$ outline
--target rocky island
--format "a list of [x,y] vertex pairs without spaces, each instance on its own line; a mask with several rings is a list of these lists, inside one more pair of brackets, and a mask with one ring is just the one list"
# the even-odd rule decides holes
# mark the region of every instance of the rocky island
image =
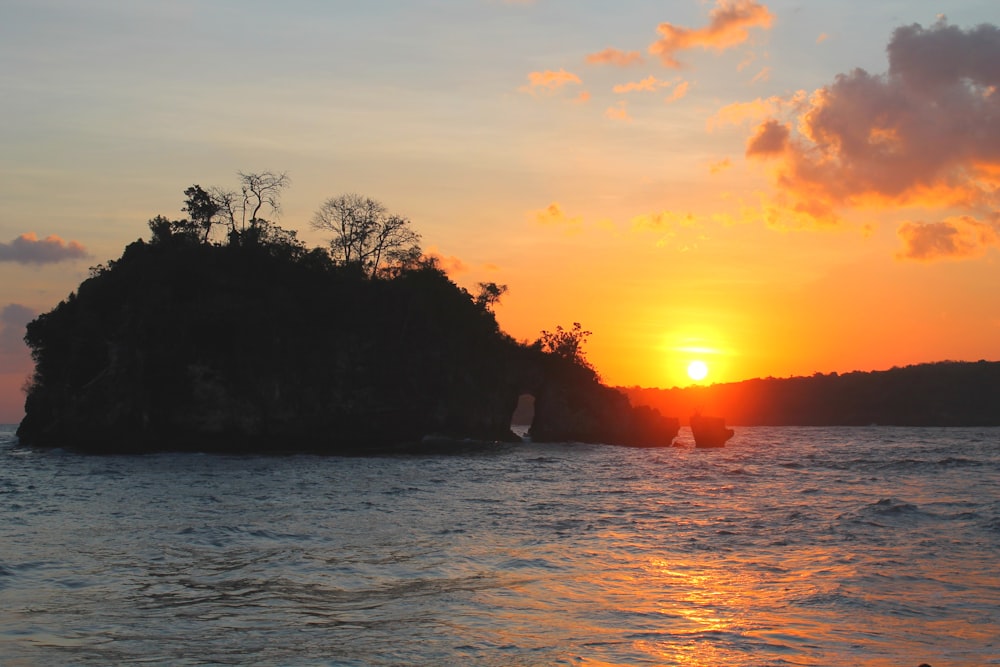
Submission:
[[429,437],[511,440],[510,418],[521,393],[535,396],[534,439],[648,446],[670,446],[679,425],[650,407],[633,407],[622,392],[604,385],[579,352],[580,328],[545,333],[533,343],[518,342],[501,331],[490,307],[506,288],[488,282],[476,296],[454,284],[434,261],[422,255],[406,219],[387,215],[378,203],[352,195],[328,201],[312,223],[336,232],[329,248],[306,248],[293,233],[258,217],[269,192],[245,173],[242,209],[228,192],[188,188],[184,220],[151,219],[152,238],[128,244],[120,258],[97,267],[69,297],[28,325],[26,339],[36,364],[17,435],[23,444],[98,452],[199,451],[358,453],[382,452]]

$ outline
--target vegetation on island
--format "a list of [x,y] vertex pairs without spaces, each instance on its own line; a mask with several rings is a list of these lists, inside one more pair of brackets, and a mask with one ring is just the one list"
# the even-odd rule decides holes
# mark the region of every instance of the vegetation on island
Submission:
[[28,325],[26,339],[36,364],[18,434],[23,443],[104,451],[180,450],[358,453],[385,451],[435,435],[448,438],[513,439],[509,420],[521,393],[536,397],[532,436],[541,440],[596,442],[649,446],[670,445],[678,424],[648,407],[633,408],[623,393],[604,385],[581,351],[588,333],[579,326],[543,333],[535,343],[517,342],[499,329],[493,310],[507,286],[482,282],[476,295],[458,286],[419,248],[420,236],[407,218],[390,213],[379,202],[353,193],[328,199],[314,215],[313,227],[330,233],[329,247],[307,248],[292,231],[263,216],[276,215],[289,180],[285,173],[240,173],[239,190],[192,186],[185,191],[184,219],[158,216],[149,221],[151,237],[128,244],[120,258],[96,267],[73,294]]

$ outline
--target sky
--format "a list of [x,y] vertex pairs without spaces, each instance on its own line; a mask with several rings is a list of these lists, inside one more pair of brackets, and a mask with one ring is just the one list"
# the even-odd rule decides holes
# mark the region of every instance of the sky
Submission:
[[585,354],[609,385],[667,387],[691,384],[687,364],[699,359],[709,368],[703,383],[877,369],[940,360],[1000,360],[1000,4],[993,0],[844,0],[840,2],[728,0],[366,0],[205,0],[1,0],[0,13],[0,422],[19,421],[32,361],[22,340],[25,323],[66,299],[94,266],[119,257],[125,245],[149,234],[146,222],[157,214],[178,218],[187,186],[236,188],[237,172],[285,171],[291,179],[278,221],[311,246],[328,242],[309,222],[325,199],[354,191],[373,198],[407,218],[455,282],[473,292],[482,280],[510,288],[495,312],[502,328],[520,341],[577,321],[590,332]]

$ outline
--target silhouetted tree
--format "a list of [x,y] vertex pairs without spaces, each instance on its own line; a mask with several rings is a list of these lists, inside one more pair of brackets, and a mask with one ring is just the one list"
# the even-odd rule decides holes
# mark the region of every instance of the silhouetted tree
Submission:
[[244,228],[247,221],[247,214],[249,210],[249,222],[252,228],[260,221],[259,214],[262,207],[266,204],[274,215],[280,213],[280,192],[290,184],[290,179],[285,172],[277,173],[266,171],[258,173],[237,172],[241,180],[243,222]]
[[186,197],[183,210],[189,213],[192,222],[203,231],[202,241],[207,243],[213,224],[217,223],[217,218],[223,211],[222,203],[214,198],[211,193],[202,189],[199,185],[195,184],[183,191]]
[[330,243],[331,257],[337,262],[344,265],[356,265],[361,267],[368,276],[374,277],[387,267],[396,264],[415,264],[420,258],[420,235],[412,229],[408,218],[388,213],[384,205],[377,201],[354,193],[328,199],[315,214],[312,221],[313,228],[334,233]]
[[583,330],[579,322],[574,322],[572,330],[567,330],[558,325],[554,332],[543,330],[536,343],[543,351],[571,361],[585,368],[592,369],[590,364],[586,359],[582,347],[592,332]]
[[491,310],[499,302],[501,298],[508,290],[508,286],[504,284],[502,285],[492,282],[478,282],[479,292],[475,298],[475,303],[479,306],[486,310]]

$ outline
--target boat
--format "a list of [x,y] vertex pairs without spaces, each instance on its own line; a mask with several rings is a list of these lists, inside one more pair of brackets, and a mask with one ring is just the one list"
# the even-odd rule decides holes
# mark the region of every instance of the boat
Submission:
[[728,440],[734,436],[734,430],[726,427],[724,419],[720,417],[704,416],[697,413],[690,418],[690,424],[696,447],[723,447]]

